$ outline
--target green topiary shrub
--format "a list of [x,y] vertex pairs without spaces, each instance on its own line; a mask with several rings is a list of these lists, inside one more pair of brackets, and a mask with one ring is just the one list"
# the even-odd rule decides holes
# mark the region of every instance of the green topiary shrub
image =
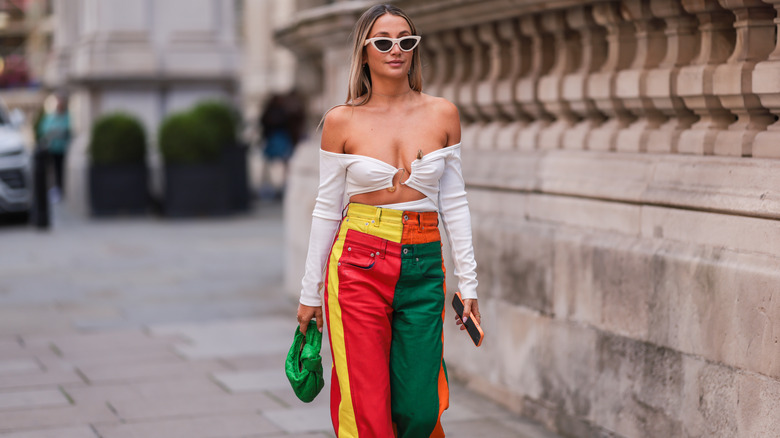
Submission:
[[212,124],[204,123],[202,119],[193,112],[184,112],[174,113],[166,117],[159,128],[158,141],[161,153],[166,164],[210,163],[218,161],[223,145],[219,140],[219,134]]
[[145,162],[146,150],[146,134],[140,121],[133,116],[125,113],[118,112],[105,115],[96,120],[92,127],[91,137],[88,149],[92,164],[100,165],[107,164],[121,164]]
[[221,101],[213,100],[209,101],[204,101],[196,105],[192,110],[195,116],[201,119],[202,123],[210,125],[217,131],[218,139],[222,146],[233,145],[236,140],[236,132],[238,124],[238,115],[229,105]]

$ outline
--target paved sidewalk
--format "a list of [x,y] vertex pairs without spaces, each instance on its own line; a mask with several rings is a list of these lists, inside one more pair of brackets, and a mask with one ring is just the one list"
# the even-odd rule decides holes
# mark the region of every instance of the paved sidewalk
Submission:
[[[281,206],[262,203],[252,215],[232,218],[170,221],[153,218],[86,221],[70,217],[60,208],[56,209],[53,229],[46,234],[24,226],[0,225],[0,438],[152,438],[333,437],[327,406],[327,388],[311,405],[296,400],[284,376],[283,362],[295,325],[295,300],[281,293],[283,254]],[[452,382],[451,407],[442,418],[449,437],[555,437]]]

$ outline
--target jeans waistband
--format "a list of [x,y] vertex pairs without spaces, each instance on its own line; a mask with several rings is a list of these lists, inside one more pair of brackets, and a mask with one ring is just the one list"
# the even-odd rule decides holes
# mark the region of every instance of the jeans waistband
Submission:
[[378,227],[381,222],[392,225],[416,225],[422,227],[438,227],[438,212],[418,212],[404,211],[356,203],[349,203],[345,208],[343,217],[364,220]]

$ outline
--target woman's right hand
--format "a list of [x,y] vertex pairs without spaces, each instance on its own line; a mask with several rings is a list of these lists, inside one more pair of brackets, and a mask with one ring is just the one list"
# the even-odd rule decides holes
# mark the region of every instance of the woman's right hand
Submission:
[[297,319],[301,333],[305,336],[309,323],[312,318],[315,318],[319,332],[322,332],[323,324],[323,314],[321,306],[316,307],[299,304],[297,312]]

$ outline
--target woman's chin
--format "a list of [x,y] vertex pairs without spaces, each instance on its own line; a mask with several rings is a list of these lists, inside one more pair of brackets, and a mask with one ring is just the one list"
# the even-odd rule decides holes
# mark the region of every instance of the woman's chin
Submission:
[[[403,68],[388,68],[390,69],[385,69],[375,76],[381,76],[390,79],[399,80],[407,77],[408,75]],[[372,74],[373,76],[373,71]]]

